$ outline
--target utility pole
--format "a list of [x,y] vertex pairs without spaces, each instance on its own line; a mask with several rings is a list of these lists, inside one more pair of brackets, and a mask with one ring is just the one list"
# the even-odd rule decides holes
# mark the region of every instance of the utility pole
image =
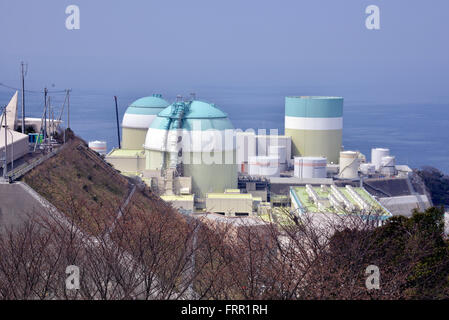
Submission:
[[[59,128],[59,125],[63,115],[65,109],[65,105],[67,101],[68,94],[67,89],[66,91],[65,89],[66,93],[63,105],[62,106],[58,119],[57,127]],[[65,145],[65,143],[66,129],[65,131],[64,129],[63,134],[63,139]]]
[[46,143],[47,125],[47,97],[48,91],[46,87],[44,90],[44,124],[43,122],[44,128],[43,132],[44,136],[44,144]]
[[49,133],[50,143],[53,137],[54,129],[54,124],[53,117],[54,119],[53,109],[51,105],[51,96],[48,97],[49,107],[49,112],[48,119],[49,117],[48,123],[49,121],[49,126],[50,130]]
[[71,128],[70,127],[70,93],[71,89],[67,89],[66,91],[67,93],[67,129]]
[[49,135],[48,133],[49,138],[51,138],[52,130],[52,123],[51,119],[52,115],[51,102],[51,96],[49,96],[48,99],[48,125]]
[[27,72],[27,70],[25,72],[24,67],[26,64],[26,70],[27,68],[28,70],[28,65],[23,62],[21,62],[21,71],[22,89],[22,130],[21,130],[23,135],[25,132],[25,84],[24,79]]
[[118,137],[118,141],[119,149],[121,149],[120,132],[119,122],[118,109],[117,96],[114,96],[115,101],[116,115],[117,132]]
[[5,144],[5,157],[4,161],[3,178],[6,179],[7,179],[7,145],[8,147],[7,140],[7,118],[6,114],[7,110],[5,105],[4,112],[4,126]]
[[55,121],[54,114],[54,108],[50,109],[52,110],[52,135],[53,137],[56,131]]

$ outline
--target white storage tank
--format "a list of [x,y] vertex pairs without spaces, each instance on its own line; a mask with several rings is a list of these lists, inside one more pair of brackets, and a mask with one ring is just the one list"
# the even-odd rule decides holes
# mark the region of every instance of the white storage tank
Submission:
[[326,178],[326,173],[327,159],[324,157],[294,157],[294,176],[301,179]]
[[358,178],[358,172],[360,161],[359,156],[359,152],[353,151],[341,151],[340,154],[340,159],[339,164],[340,168],[339,175],[340,178],[349,179],[353,179]]
[[364,163],[360,164],[360,171],[365,175],[371,175],[375,174],[375,165],[371,163]]
[[390,150],[386,148],[373,148],[371,152],[371,163],[375,165],[375,169],[378,170],[380,169],[381,165],[382,158],[390,155]]
[[395,174],[395,157],[393,156],[386,156],[381,158],[381,165],[380,172],[385,175],[390,176],[391,176]]
[[280,172],[279,157],[275,156],[257,156],[253,157],[250,157],[249,166],[248,171],[249,175],[258,175],[270,177],[276,177],[280,176]]
[[107,142],[105,141],[90,141],[88,144],[89,148],[93,150],[102,155],[106,155],[107,153]]

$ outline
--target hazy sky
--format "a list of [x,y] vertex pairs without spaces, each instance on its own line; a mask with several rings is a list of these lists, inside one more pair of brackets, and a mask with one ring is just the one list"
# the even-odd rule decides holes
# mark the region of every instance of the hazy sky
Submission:
[[[53,84],[60,88],[136,91],[188,90],[203,87],[258,86],[262,87],[283,86],[298,88],[298,94],[307,93],[300,88],[341,88],[342,93],[355,92],[359,96],[368,98],[383,97],[400,102],[418,101],[433,102],[449,102],[449,0],[288,0],[253,1],[247,0],[154,0],[150,1],[60,0],[0,0],[0,82],[19,86],[19,64],[22,59],[30,64],[27,82],[28,88],[39,88]],[[381,29],[374,31],[365,28],[365,8],[372,3],[380,7]],[[80,7],[80,30],[67,30],[65,8],[72,3]]]

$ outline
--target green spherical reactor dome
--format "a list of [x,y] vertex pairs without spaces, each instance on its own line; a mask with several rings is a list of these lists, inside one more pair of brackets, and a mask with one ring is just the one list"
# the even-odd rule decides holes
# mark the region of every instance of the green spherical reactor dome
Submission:
[[154,95],[146,97],[141,98],[137,100],[130,104],[125,113],[122,124],[123,127],[127,128],[148,129],[153,120],[156,118],[156,115],[170,105],[160,94],[154,94]]

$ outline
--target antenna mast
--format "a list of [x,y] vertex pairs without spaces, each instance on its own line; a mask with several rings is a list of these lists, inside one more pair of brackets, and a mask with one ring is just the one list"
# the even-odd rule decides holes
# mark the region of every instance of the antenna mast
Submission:
[[43,125],[44,129],[43,131],[44,136],[43,137],[44,141],[44,145],[46,143],[47,135],[47,97],[48,91],[46,87],[44,90],[44,121]]
[[6,107],[5,105],[2,119],[2,120],[0,123],[0,128],[2,127],[3,121],[3,117],[4,119],[5,125],[4,123],[5,133],[5,144],[4,157],[5,155],[4,162],[3,176],[5,180],[7,177],[7,138],[7,128],[6,111]]
[[117,130],[118,142],[119,149],[121,149],[120,135],[119,118],[118,113],[118,109],[117,96],[114,96],[115,101],[116,117]]
[[[21,62],[21,70],[22,88],[22,126],[22,134],[26,133],[25,132],[25,84],[24,80],[26,73],[27,75],[28,64],[26,64],[23,62]],[[24,66],[26,66],[26,70],[25,71]]]
[[68,89],[66,90],[67,94],[67,109],[68,107],[67,114],[67,127],[69,130],[70,126],[70,95],[71,89]]

